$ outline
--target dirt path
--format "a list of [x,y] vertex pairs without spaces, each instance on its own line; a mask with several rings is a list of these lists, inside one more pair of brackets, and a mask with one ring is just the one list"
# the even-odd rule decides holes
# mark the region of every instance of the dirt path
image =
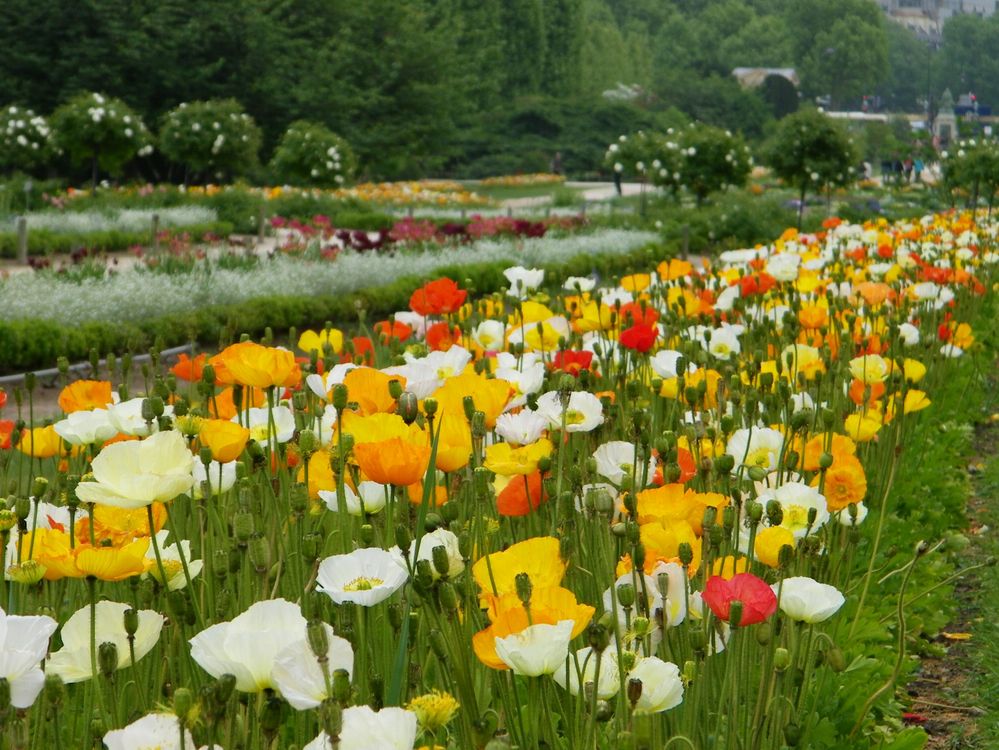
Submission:
[[[961,579],[955,585],[958,615],[939,636],[936,645],[943,650],[942,656],[923,656],[918,674],[908,687],[911,708],[906,717],[908,723],[921,725],[929,736],[926,750],[988,750],[994,746],[980,736],[979,721],[989,707],[987,696],[980,695],[980,686],[988,679],[976,662],[976,651],[982,646],[973,639],[982,622],[983,597],[993,597],[997,592],[984,590],[980,568]],[[999,423],[993,422],[976,429],[977,456],[968,465],[974,490],[967,504],[968,528],[966,533],[971,541],[963,556],[964,566],[984,565],[997,550],[996,497],[990,497],[987,488],[979,479],[986,461],[994,458],[999,447]]]

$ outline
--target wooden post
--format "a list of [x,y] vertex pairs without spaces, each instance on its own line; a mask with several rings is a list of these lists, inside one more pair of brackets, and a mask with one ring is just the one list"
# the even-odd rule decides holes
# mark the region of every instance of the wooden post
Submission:
[[507,206],[507,218],[511,218],[513,214],[513,210],[512,207]]
[[689,224],[683,224],[682,239],[681,256],[684,261],[688,260],[689,254],[689,240],[690,228]]
[[461,221],[465,221],[466,217],[466,209],[462,208],[460,212],[460,217]]
[[154,255],[158,255],[160,251],[160,241],[159,237],[160,227],[160,218],[158,213],[153,213],[151,219],[152,247],[152,251]]
[[266,228],[265,224],[266,216],[266,211],[265,206],[262,202],[258,209],[257,223],[258,227],[257,240],[258,244],[262,244],[265,238],[265,232]]
[[587,211],[587,201],[584,200],[581,205],[581,216],[585,218]]
[[20,216],[16,220],[17,243],[17,258],[19,263],[23,265],[28,263],[28,244],[27,221],[26,217]]
[[545,210],[545,216],[546,218],[550,218],[551,214],[551,208],[549,205]]

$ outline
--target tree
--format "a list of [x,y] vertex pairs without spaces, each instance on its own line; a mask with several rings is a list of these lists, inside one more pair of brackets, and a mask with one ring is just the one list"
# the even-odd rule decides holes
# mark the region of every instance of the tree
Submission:
[[8,168],[29,170],[44,164],[51,158],[56,150],[53,133],[46,119],[38,115],[32,110],[11,105],[0,111],[0,166]]
[[809,190],[818,191],[826,187],[846,184],[850,181],[856,156],[853,145],[844,129],[835,121],[823,113],[809,107],[789,116],[779,122],[776,133],[768,151],[768,162],[776,174],[788,184],[798,189],[800,194],[798,225],[800,230],[806,195]]
[[99,168],[116,175],[126,163],[136,156],[151,153],[152,149],[150,136],[141,118],[123,101],[92,92],[79,95],[57,109],[52,118],[57,144],[77,163],[91,162],[92,189],[96,190]]
[[974,209],[978,207],[980,197],[984,194],[988,207],[988,217],[991,218],[992,210],[996,195],[999,190],[999,142],[992,139],[960,141],[953,149],[944,155],[943,166],[944,185],[952,192],[960,188],[968,194],[968,206]]
[[347,142],[322,125],[305,121],[297,121],[290,126],[275,151],[271,165],[274,172],[281,180],[293,185],[311,185],[325,187],[339,187],[345,184],[356,169],[355,157]]
[[938,90],[949,88],[956,93],[975,92],[980,102],[992,104],[999,109],[999,14],[984,20],[972,15],[955,15],[946,22],[943,31],[943,44],[940,54],[940,76],[937,80]]
[[731,186],[740,187],[744,185],[752,166],[749,150],[741,138],[721,128],[695,123],[682,130],[679,140],[681,158],[680,179],[683,185],[695,195],[698,207],[712,193]]
[[188,182],[189,170],[203,174],[209,171],[231,175],[243,175],[256,165],[261,138],[260,131],[251,117],[242,110],[242,106],[234,99],[182,103],[164,116],[160,131],[160,149],[165,155],[185,167],[184,182]]
[[881,25],[857,23],[854,19],[838,19],[832,26],[816,35],[814,46],[800,64],[803,83],[812,93],[829,95],[833,107],[850,107],[852,102],[867,94],[872,93],[888,71],[888,53],[885,32]]

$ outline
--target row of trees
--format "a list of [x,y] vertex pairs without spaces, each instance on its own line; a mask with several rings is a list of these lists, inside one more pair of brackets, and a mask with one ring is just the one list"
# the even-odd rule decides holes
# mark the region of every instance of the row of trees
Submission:
[[940,52],[931,52],[904,29],[887,22],[871,0],[367,0],[5,0],[0,6],[0,99],[45,113],[82,91],[100,90],[127,101],[154,122],[182,101],[237,98],[260,127],[264,154],[271,154],[292,121],[313,120],[348,139],[372,177],[396,177],[446,173],[465,175],[544,168],[556,150],[563,152],[566,170],[583,170],[599,162],[601,147],[629,120],[637,127],[663,127],[692,119],[737,131],[750,139],[762,139],[786,105],[766,91],[744,91],[729,74],[738,65],[793,66],[799,71],[803,97],[831,94],[834,106],[849,106],[863,94],[878,93],[894,107],[912,110],[928,90],[978,91],[981,101],[999,101],[999,76],[995,74],[999,19],[955,18],[948,22]]
[[[186,102],[163,114],[156,138],[147,128],[142,117],[123,101],[93,92],[78,95],[55,110],[50,121],[31,110],[12,105],[0,112],[0,168],[31,170],[46,166],[63,154],[73,163],[90,165],[92,181],[96,184],[100,169],[116,175],[136,157],[149,157],[157,148],[168,160],[182,167],[184,184],[193,179],[230,178],[246,174],[257,165],[262,131],[235,99]],[[354,155],[347,142],[323,126],[305,121],[296,121],[286,130],[271,159],[271,171],[276,178],[292,184],[332,187],[344,184],[356,170]]]
[[[704,125],[691,125],[678,132],[671,129],[663,133],[641,131],[631,135],[624,135],[610,145],[605,156],[605,165],[616,173],[644,179],[674,195],[685,189],[694,196],[699,207],[713,192],[744,185],[754,164],[749,149],[740,136],[718,128]],[[764,158],[776,175],[799,192],[799,222],[807,195],[849,184],[856,178],[857,149],[846,130],[836,122],[818,110],[806,108],[781,120],[770,146],[764,149]]]

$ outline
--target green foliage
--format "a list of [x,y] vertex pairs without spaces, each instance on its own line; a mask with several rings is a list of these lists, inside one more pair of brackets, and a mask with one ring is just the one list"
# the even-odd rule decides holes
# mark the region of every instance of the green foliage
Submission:
[[256,164],[261,140],[260,131],[251,117],[243,111],[242,106],[235,99],[184,102],[164,115],[159,134],[159,148],[168,158],[207,178],[213,174],[238,175],[244,174]]
[[116,175],[127,162],[138,155],[146,155],[152,151],[150,136],[140,116],[121,100],[92,92],[82,94],[70,100],[56,110],[52,117],[52,123],[59,147],[66,151],[72,160],[79,163],[92,162],[95,178],[97,166]]
[[798,188],[802,202],[809,190],[817,191],[827,187],[845,185],[852,181],[853,168],[856,158],[853,145],[844,128],[823,113],[813,109],[804,109],[780,121],[769,151],[768,161],[775,173],[788,184]]
[[999,142],[992,139],[962,141],[953,145],[950,151],[946,153],[943,162],[944,186],[950,191],[957,189],[963,190],[968,194],[971,205],[977,205],[980,197],[985,199],[989,207],[993,205],[999,186]]
[[45,118],[38,115],[32,110],[11,105],[3,109],[0,115],[0,167],[11,169],[31,169],[45,164],[55,153],[54,139],[52,130]]
[[356,161],[352,150],[347,142],[322,125],[305,121],[298,121],[291,125],[278,145],[271,163],[271,168],[276,176],[287,184],[326,187],[340,187],[349,180],[356,168]]

